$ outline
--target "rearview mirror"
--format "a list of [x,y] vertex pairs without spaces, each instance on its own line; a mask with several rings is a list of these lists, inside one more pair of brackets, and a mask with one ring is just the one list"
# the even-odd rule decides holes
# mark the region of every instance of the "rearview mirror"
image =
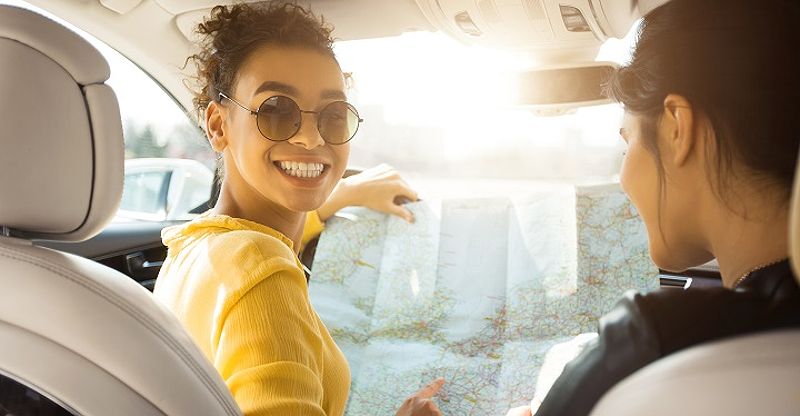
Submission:
[[603,93],[603,88],[613,71],[617,68],[617,64],[606,62],[593,62],[588,64],[574,65],[567,67],[552,67],[532,70],[518,74],[518,88],[517,105],[529,108],[541,115],[558,115],[579,107],[603,104],[611,102]]

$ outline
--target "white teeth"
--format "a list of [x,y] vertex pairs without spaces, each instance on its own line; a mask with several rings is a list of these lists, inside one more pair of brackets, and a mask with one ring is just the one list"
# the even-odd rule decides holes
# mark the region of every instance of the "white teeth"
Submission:
[[324,165],[320,163],[310,163],[287,161],[279,161],[278,164],[284,171],[287,175],[303,178],[314,178],[320,176],[324,170]]

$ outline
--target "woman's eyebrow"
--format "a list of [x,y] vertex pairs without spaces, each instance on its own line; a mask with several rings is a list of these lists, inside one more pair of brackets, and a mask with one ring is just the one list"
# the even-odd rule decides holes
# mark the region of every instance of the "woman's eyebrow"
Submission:
[[253,94],[253,96],[256,96],[263,92],[268,91],[272,91],[288,95],[297,96],[298,94],[298,89],[291,85],[275,81],[266,81],[257,88]]
[[344,101],[346,100],[346,96],[343,91],[337,90],[325,90],[320,94],[320,98],[325,99],[341,100]]
[[[277,92],[283,94],[296,97],[300,95],[297,88],[288,84],[276,81],[265,81],[254,92],[253,97],[267,91]],[[320,98],[325,99],[346,100],[346,96],[343,91],[337,90],[325,90],[320,94]]]

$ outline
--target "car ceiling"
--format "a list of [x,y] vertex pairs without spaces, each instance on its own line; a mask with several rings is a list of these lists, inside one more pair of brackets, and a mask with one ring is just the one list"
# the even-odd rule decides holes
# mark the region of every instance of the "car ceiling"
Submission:
[[[26,0],[30,3],[51,13],[98,38],[127,57],[155,79],[186,109],[192,108],[191,95],[183,81],[195,69],[186,63],[186,57],[193,53],[193,28],[219,0]],[[301,0],[335,26],[334,36],[340,40],[351,40],[392,36],[411,31],[433,31],[437,29],[436,22],[423,12],[423,4],[440,4],[441,0]],[[633,0],[569,0],[581,2],[611,2],[632,11]],[[484,1],[462,0],[448,0],[444,2],[480,5]],[[599,48],[602,39],[592,40],[592,47]],[[638,0],[642,3],[659,3],[666,0]]]
[[[191,30],[213,6],[222,2],[211,0],[26,0],[30,3],[51,13],[98,38],[127,57],[155,79],[185,108],[191,108],[191,95],[182,82],[193,70],[188,66],[184,68],[186,57],[192,53],[192,42],[186,35],[191,35]],[[304,2],[335,25],[337,39],[346,40],[394,36],[407,31],[422,30],[434,30],[420,11],[414,0],[313,0]]]

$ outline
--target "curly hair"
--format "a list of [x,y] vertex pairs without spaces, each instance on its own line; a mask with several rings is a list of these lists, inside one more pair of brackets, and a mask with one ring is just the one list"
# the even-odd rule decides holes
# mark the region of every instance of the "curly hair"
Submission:
[[279,1],[267,1],[263,2],[215,6],[208,17],[196,27],[196,33],[200,35],[200,51],[186,59],[197,66],[197,74],[194,78],[198,87],[194,92],[195,110],[203,111],[211,101],[218,101],[220,92],[229,93],[236,81],[238,71],[243,63],[252,52],[265,44],[308,48],[322,53],[336,60],[332,48],[334,40],[332,36],[333,27],[309,10],[293,2]]

